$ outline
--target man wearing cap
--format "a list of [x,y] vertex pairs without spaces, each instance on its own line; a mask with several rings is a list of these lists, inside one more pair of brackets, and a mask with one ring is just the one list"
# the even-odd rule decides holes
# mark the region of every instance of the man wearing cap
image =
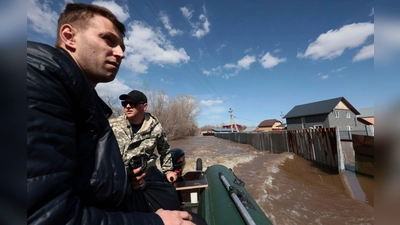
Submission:
[[[180,210],[180,202],[175,187],[171,184],[164,182],[166,180],[171,183],[178,179],[178,174],[174,169],[172,152],[179,149],[170,149],[170,145],[168,144],[166,134],[157,118],[150,113],[146,112],[147,108],[147,97],[141,92],[137,90],[133,90],[127,94],[122,94],[119,98],[124,109],[124,115],[108,120],[117,139],[118,143],[125,166],[129,166],[129,162],[133,156],[146,154],[147,158],[147,168],[145,171],[145,184],[136,187],[137,191],[143,191],[149,210],[155,212],[161,208],[168,210]],[[189,212],[194,223],[198,225],[207,225],[206,221],[201,217],[195,213]],[[158,156],[153,152],[156,147],[160,155],[161,171],[157,169],[155,162]]]
[[[110,119],[110,124],[117,139],[125,166],[128,166],[130,159],[134,156],[146,154],[148,160],[145,180],[168,180],[170,183],[176,181],[178,176],[176,172],[174,172],[170,152],[170,146],[167,140],[166,134],[157,118],[150,113],[146,112],[147,108],[147,97],[141,92],[137,90],[133,90],[127,94],[122,94],[119,98],[124,109],[124,115],[116,118]],[[163,160],[161,160],[161,169],[165,176],[158,170],[155,163],[158,156],[154,152],[155,148],[157,148],[159,154]]]

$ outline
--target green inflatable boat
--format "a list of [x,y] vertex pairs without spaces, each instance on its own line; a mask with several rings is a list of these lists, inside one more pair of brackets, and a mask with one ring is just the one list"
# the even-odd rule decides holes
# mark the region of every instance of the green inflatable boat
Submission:
[[266,215],[262,210],[257,203],[247,191],[244,182],[239,179],[232,171],[223,165],[213,165],[209,167],[204,171],[199,167],[199,162],[201,167],[201,159],[198,159],[195,171],[190,171],[183,175],[183,181],[174,183],[181,201],[183,209],[192,212],[196,213],[204,218],[208,225],[243,225],[241,224],[267,225],[272,224]]

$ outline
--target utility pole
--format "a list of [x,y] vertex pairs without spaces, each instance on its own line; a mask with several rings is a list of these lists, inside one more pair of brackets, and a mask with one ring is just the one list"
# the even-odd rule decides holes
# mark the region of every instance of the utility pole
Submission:
[[230,107],[230,110],[228,111],[230,114],[231,131],[232,133],[233,131],[233,125],[235,126],[236,132],[239,132],[237,125],[235,122],[234,117],[232,114],[233,111]]
[[284,115],[282,111],[281,112],[280,117],[281,115],[281,119],[282,125],[283,123],[284,125],[283,120]]

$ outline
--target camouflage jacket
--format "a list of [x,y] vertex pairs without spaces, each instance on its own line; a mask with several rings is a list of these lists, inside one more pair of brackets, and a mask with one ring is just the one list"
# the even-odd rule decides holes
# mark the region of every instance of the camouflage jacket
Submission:
[[117,139],[118,143],[125,166],[128,166],[128,162],[133,156],[141,154],[146,154],[149,159],[148,162],[149,165],[155,165],[155,162],[158,156],[154,152],[156,147],[159,154],[161,156],[165,155],[164,163],[161,167],[162,172],[172,171],[173,167],[171,157],[169,150],[170,146],[167,140],[166,134],[163,129],[157,118],[151,114],[146,112],[144,121],[141,127],[137,133],[133,134],[130,124],[125,115],[115,118],[109,120],[114,133]]

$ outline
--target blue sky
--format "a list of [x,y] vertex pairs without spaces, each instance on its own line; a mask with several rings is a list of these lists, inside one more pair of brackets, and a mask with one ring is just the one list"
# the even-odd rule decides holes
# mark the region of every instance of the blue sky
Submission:
[[[105,94],[116,96],[134,89],[143,89],[146,85],[152,89],[162,89],[170,98],[180,94],[196,96],[202,111],[198,119],[198,126],[230,124],[229,108],[232,108],[236,123],[248,126],[256,126],[262,121],[268,119],[281,119],[281,115],[289,112],[294,106],[343,96],[356,108],[374,107],[374,98],[383,98],[383,91],[374,85],[374,1],[349,1],[345,0],[329,1],[310,0],[304,1],[287,0],[277,1],[244,1],[224,0],[216,1],[140,0],[134,1],[117,0],[113,1],[79,1],[107,6],[127,27],[125,42],[126,47],[126,56],[115,81],[107,84],[99,84],[96,88],[100,95]],[[27,39],[53,45],[55,41],[56,21],[67,1],[55,1],[29,0],[27,27]]]

